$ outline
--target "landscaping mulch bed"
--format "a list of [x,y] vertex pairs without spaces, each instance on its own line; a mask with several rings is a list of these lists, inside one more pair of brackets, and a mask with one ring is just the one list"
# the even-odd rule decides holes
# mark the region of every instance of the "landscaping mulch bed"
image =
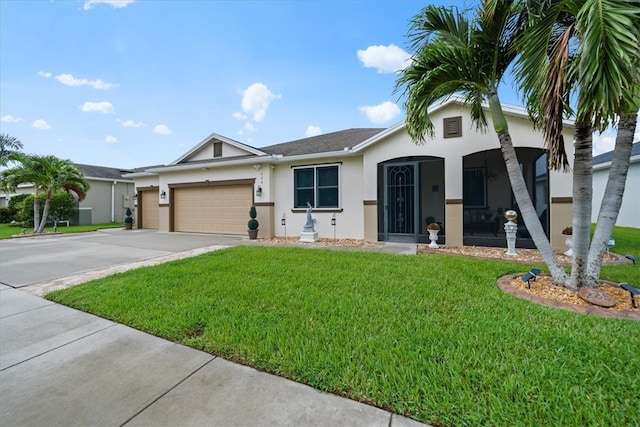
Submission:
[[[536,281],[531,281],[531,290],[526,283],[518,276],[511,279],[510,282],[511,286],[519,291],[544,298],[582,306],[591,306],[593,305],[579,297],[577,292],[562,286],[553,285],[551,276],[538,276]],[[598,288],[606,293],[616,301],[615,305],[608,309],[623,310],[635,310],[640,312],[640,309],[632,308],[629,292],[615,286],[608,284],[602,283]]]
[[339,239],[321,238],[317,241],[312,243],[307,243],[301,242],[299,236],[294,237],[275,237],[263,240],[269,243],[299,245],[312,245],[330,247],[359,248],[379,248],[383,246],[383,243],[375,242],[368,242],[358,239]]
[[[485,258],[498,259],[506,261],[516,261],[536,264],[545,263],[538,250],[533,249],[516,249],[516,255],[507,255],[505,248],[471,246],[450,247],[442,246],[438,249],[431,249],[426,245],[418,245],[418,252],[444,253]],[[603,264],[613,264],[625,261],[615,254],[609,253],[605,253],[603,259]],[[572,261],[571,257],[566,256],[562,251],[555,251],[554,253],[561,264],[566,265],[570,265]]]

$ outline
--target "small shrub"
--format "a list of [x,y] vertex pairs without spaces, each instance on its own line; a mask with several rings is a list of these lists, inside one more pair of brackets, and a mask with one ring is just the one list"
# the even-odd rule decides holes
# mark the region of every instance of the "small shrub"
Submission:
[[259,226],[259,222],[255,219],[257,216],[257,212],[255,208],[255,206],[251,206],[249,214],[251,219],[248,222],[248,229],[251,230],[257,230]]
[[13,219],[13,214],[12,216],[11,212],[8,207],[4,206],[0,206],[0,223],[7,224],[5,223],[10,223]]

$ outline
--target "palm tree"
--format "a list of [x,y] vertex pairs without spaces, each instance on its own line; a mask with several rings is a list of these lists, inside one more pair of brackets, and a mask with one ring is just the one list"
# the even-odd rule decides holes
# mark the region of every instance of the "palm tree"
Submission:
[[[521,40],[520,48],[522,52],[516,67],[517,75],[525,94],[529,110],[535,123],[542,127],[547,143],[552,147],[561,144],[561,124],[563,116],[572,112],[570,101],[573,91],[577,93],[573,188],[573,258],[572,273],[566,285],[574,289],[584,286],[596,286],[607,241],[614,227],[624,190],[640,99],[640,63],[638,55],[640,36],[640,7],[626,0],[589,0],[578,2],[571,0],[557,0],[548,2],[531,1],[526,4],[531,17]],[[592,130],[602,130],[615,122],[620,114],[614,158],[593,241],[589,247],[592,198]],[[555,167],[566,166],[566,159],[557,156],[552,158]]]
[[7,134],[0,134],[0,167],[6,166],[9,161],[14,160],[20,155],[23,147],[23,144],[16,138]]
[[[73,191],[81,202],[84,198],[90,187],[89,183],[71,161],[60,159],[54,156],[24,155],[19,158],[20,166],[3,171],[0,180],[2,187],[9,191],[15,191],[18,185],[27,183],[34,185],[34,234],[43,232],[49,212],[53,193],[58,190]],[[43,191],[46,195],[42,218],[39,217],[40,208],[38,194]]]
[[483,102],[488,101],[494,129],[497,135],[514,195],[530,234],[556,282],[563,283],[568,276],[558,261],[545,234],[526,187],[499,98],[497,89],[506,71],[517,55],[516,41],[526,15],[520,7],[520,3],[512,0],[483,0],[478,16],[471,22],[458,9],[430,6],[425,7],[411,22],[409,36],[415,53],[411,65],[402,71],[396,83],[396,91],[402,90],[407,97],[405,108],[407,112],[406,125],[408,133],[416,143],[424,143],[426,134],[433,136],[433,125],[428,114],[428,107],[437,101],[457,93],[462,94],[470,109],[472,121],[480,128],[487,128],[487,122],[483,108]]

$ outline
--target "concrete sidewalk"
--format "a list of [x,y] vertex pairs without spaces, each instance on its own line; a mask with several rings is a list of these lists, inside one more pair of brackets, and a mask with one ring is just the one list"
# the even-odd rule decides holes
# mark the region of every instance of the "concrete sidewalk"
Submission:
[[124,425],[165,426],[213,425],[230,426],[346,426],[416,427],[424,424],[354,401],[318,391],[310,387],[215,357],[209,354],[167,341],[107,320],[57,304],[4,285],[0,285],[0,418],[2,426],[120,426]]

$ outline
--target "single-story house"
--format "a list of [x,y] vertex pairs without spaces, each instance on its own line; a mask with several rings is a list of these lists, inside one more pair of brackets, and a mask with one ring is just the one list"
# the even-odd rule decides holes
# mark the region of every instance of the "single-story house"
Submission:
[[[640,142],[635,142],[633,145],[625,189],[622,202],[616,224],[619,226],[640,228]],[[597,222],[599,211],[609,175],[613,151],[610,151],[593,157],[593,192],[592,215],[592,222]]]
[[[77,217],[69,219],[71,224],[81,225],[90,224],[101,224],[113,222],[124,222],[126,207],[134,208],[134,181],[124,175],[135,171],[108,167],[89,165],[73,163],[81,171],[89,182],[91,187],[84,200],[79,203]],[[19,186],[15,194],[33,193],[33,185],[25,184]],[[6,194],[0,191],[0,206],[5,206],[12,194]]]
[[[256,206],[260,225],[259,237],[296,236],[304,229],[307,201],[313,208],[313,218],[320,238],[347,238],[382,241],[428,242],[427,220],[441,223],[440,242],[451,246],[482,245],[505,246],[504,211],[517,208],[511,189],[496,134],[492,131],[481,132],[472,124],[468,108],[456,97],[429,109],[436,133],[423,145],[416,145],[408,135],[403,122],[389,128],[368,128],[350,129],[260,148],[256,148],[214,133],[210,135],[169,165],[149,168],[127,175],[135,181],[137,197],[136,227],[181,232],[246,234],[250,206]],[[524,109],[505,105],[510,131],[525,178],[540,218],[555,248],[564,248],[561,230],[572,223],[572,174],[547,170],[543,136],[534,129]],[[531,247],[533,243],[520,220],[518,246]],[[567,121],[564,133],[565,142],[571,153],[574,123]]]

